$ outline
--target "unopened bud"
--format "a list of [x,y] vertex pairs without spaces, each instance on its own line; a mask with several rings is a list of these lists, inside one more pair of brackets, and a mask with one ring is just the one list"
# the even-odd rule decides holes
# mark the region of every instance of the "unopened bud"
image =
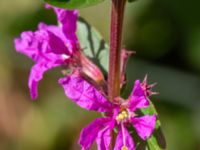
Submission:
[[102,83],[106,83],[105,82],[104,76],[102,72],[98,67],[97,65],[96,65],[91,61],[80,51],[78,51],[76,55],[79,56],[75,59],[79,62],[78,66],[79,65],[81,69],[81,73],[82,73],[87,77],[91,79],[97,83],[99,85],[104,84]]

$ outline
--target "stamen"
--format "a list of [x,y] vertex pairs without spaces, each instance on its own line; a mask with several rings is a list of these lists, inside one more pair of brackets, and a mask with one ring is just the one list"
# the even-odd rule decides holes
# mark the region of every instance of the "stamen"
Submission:
[[128,147],[124,146],[120,149],[123,150],[128,150]]
[[120,122],[123,120],[128,119],[128,116],[127,111],[123,110],[123,111],[119,113],[116,117],[116,119],[119,123]]
[[126,145],[126,137],[124,131],[124,127],[123,123],[121,123],[122,135],[123,142],[123,146],[122,146],[121,150],[128,150],[128,147]]

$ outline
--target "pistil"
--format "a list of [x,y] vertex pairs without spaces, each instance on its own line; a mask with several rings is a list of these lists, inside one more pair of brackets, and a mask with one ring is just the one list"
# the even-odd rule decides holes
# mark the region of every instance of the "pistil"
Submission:
[[123,146],[122,146],[121,150],[128,150],[128,147],[126,145],[126,137],[124,131],[124,125],[125,124],[121,123],[122,133],[123,142]]

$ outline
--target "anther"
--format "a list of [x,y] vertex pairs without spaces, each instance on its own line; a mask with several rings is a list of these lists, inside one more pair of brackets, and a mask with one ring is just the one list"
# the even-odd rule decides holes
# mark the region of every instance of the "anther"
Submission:
[[123,120],[128,118],[128,115],[126,111],[124,109],[123,111],[119,113],[116,117],[116,120],[119,122]]
[[123,150],[128,150],[128,147],[124,146],[120,149]]
[[126,111],[122,111],[121,113],[123,114],[127,114]]
[[119,114],[118,116],[120,120],[121,118],[121,121],[124,117],[123,114]]

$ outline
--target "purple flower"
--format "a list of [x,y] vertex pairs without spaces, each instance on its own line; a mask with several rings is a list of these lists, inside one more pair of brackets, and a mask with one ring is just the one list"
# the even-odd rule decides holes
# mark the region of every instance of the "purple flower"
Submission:
[[64,88],[65,94],[72,100],[81,107],[88,110],[92,110],[105,113],[105,117],[95,119],[95,120],[83,129],[80,136],[79,143],[81,146],[82,150],[86,150],[90,148],[94,141],[96,141],[99,150],[108,150],[111,142],[111,133],[114,128],[118,130],[117,134],[116,143],[113,150],[135,150],[135,146],[131,136],[128,131],[126,127],[132,125],[135,129],[138,134],[141,138],[141,139],[145,140],[150,137],[155,127],[156,119],[156,115],[137,116],[135,111],[139,108],[145,108],[149,106],[149,102],[144,91],[141,86],[141,83],[136,79],[133,90],[131,94],[127,100],[123,100],[122,98],[118,98],[118,103],[115,104],[108,101],[106,97],[98,90],[92,85],[78,76],[72,75],[59,80],[59,82]]
[[66,10],[52,7],[47,4],[47,8],[53,8],[57,16],[58,21],[60,25],[47,25],[44,23],[39,23],[37,31],[34,32],[30,31],[26,31],[21,34],[21,37],[15,39],[14,41],[17,52],[19,52],[27,56],[32,59],[35,63],[31,70],[28,84],[30,89],[32,99],[36,99],[38,95],[38,82],[43,78],[43,74],[48,70],[55,67],[63,65],[69,65],[70,59],[73,55],[79,48],[78,40],[76,34],[78,11],[74,10]]

